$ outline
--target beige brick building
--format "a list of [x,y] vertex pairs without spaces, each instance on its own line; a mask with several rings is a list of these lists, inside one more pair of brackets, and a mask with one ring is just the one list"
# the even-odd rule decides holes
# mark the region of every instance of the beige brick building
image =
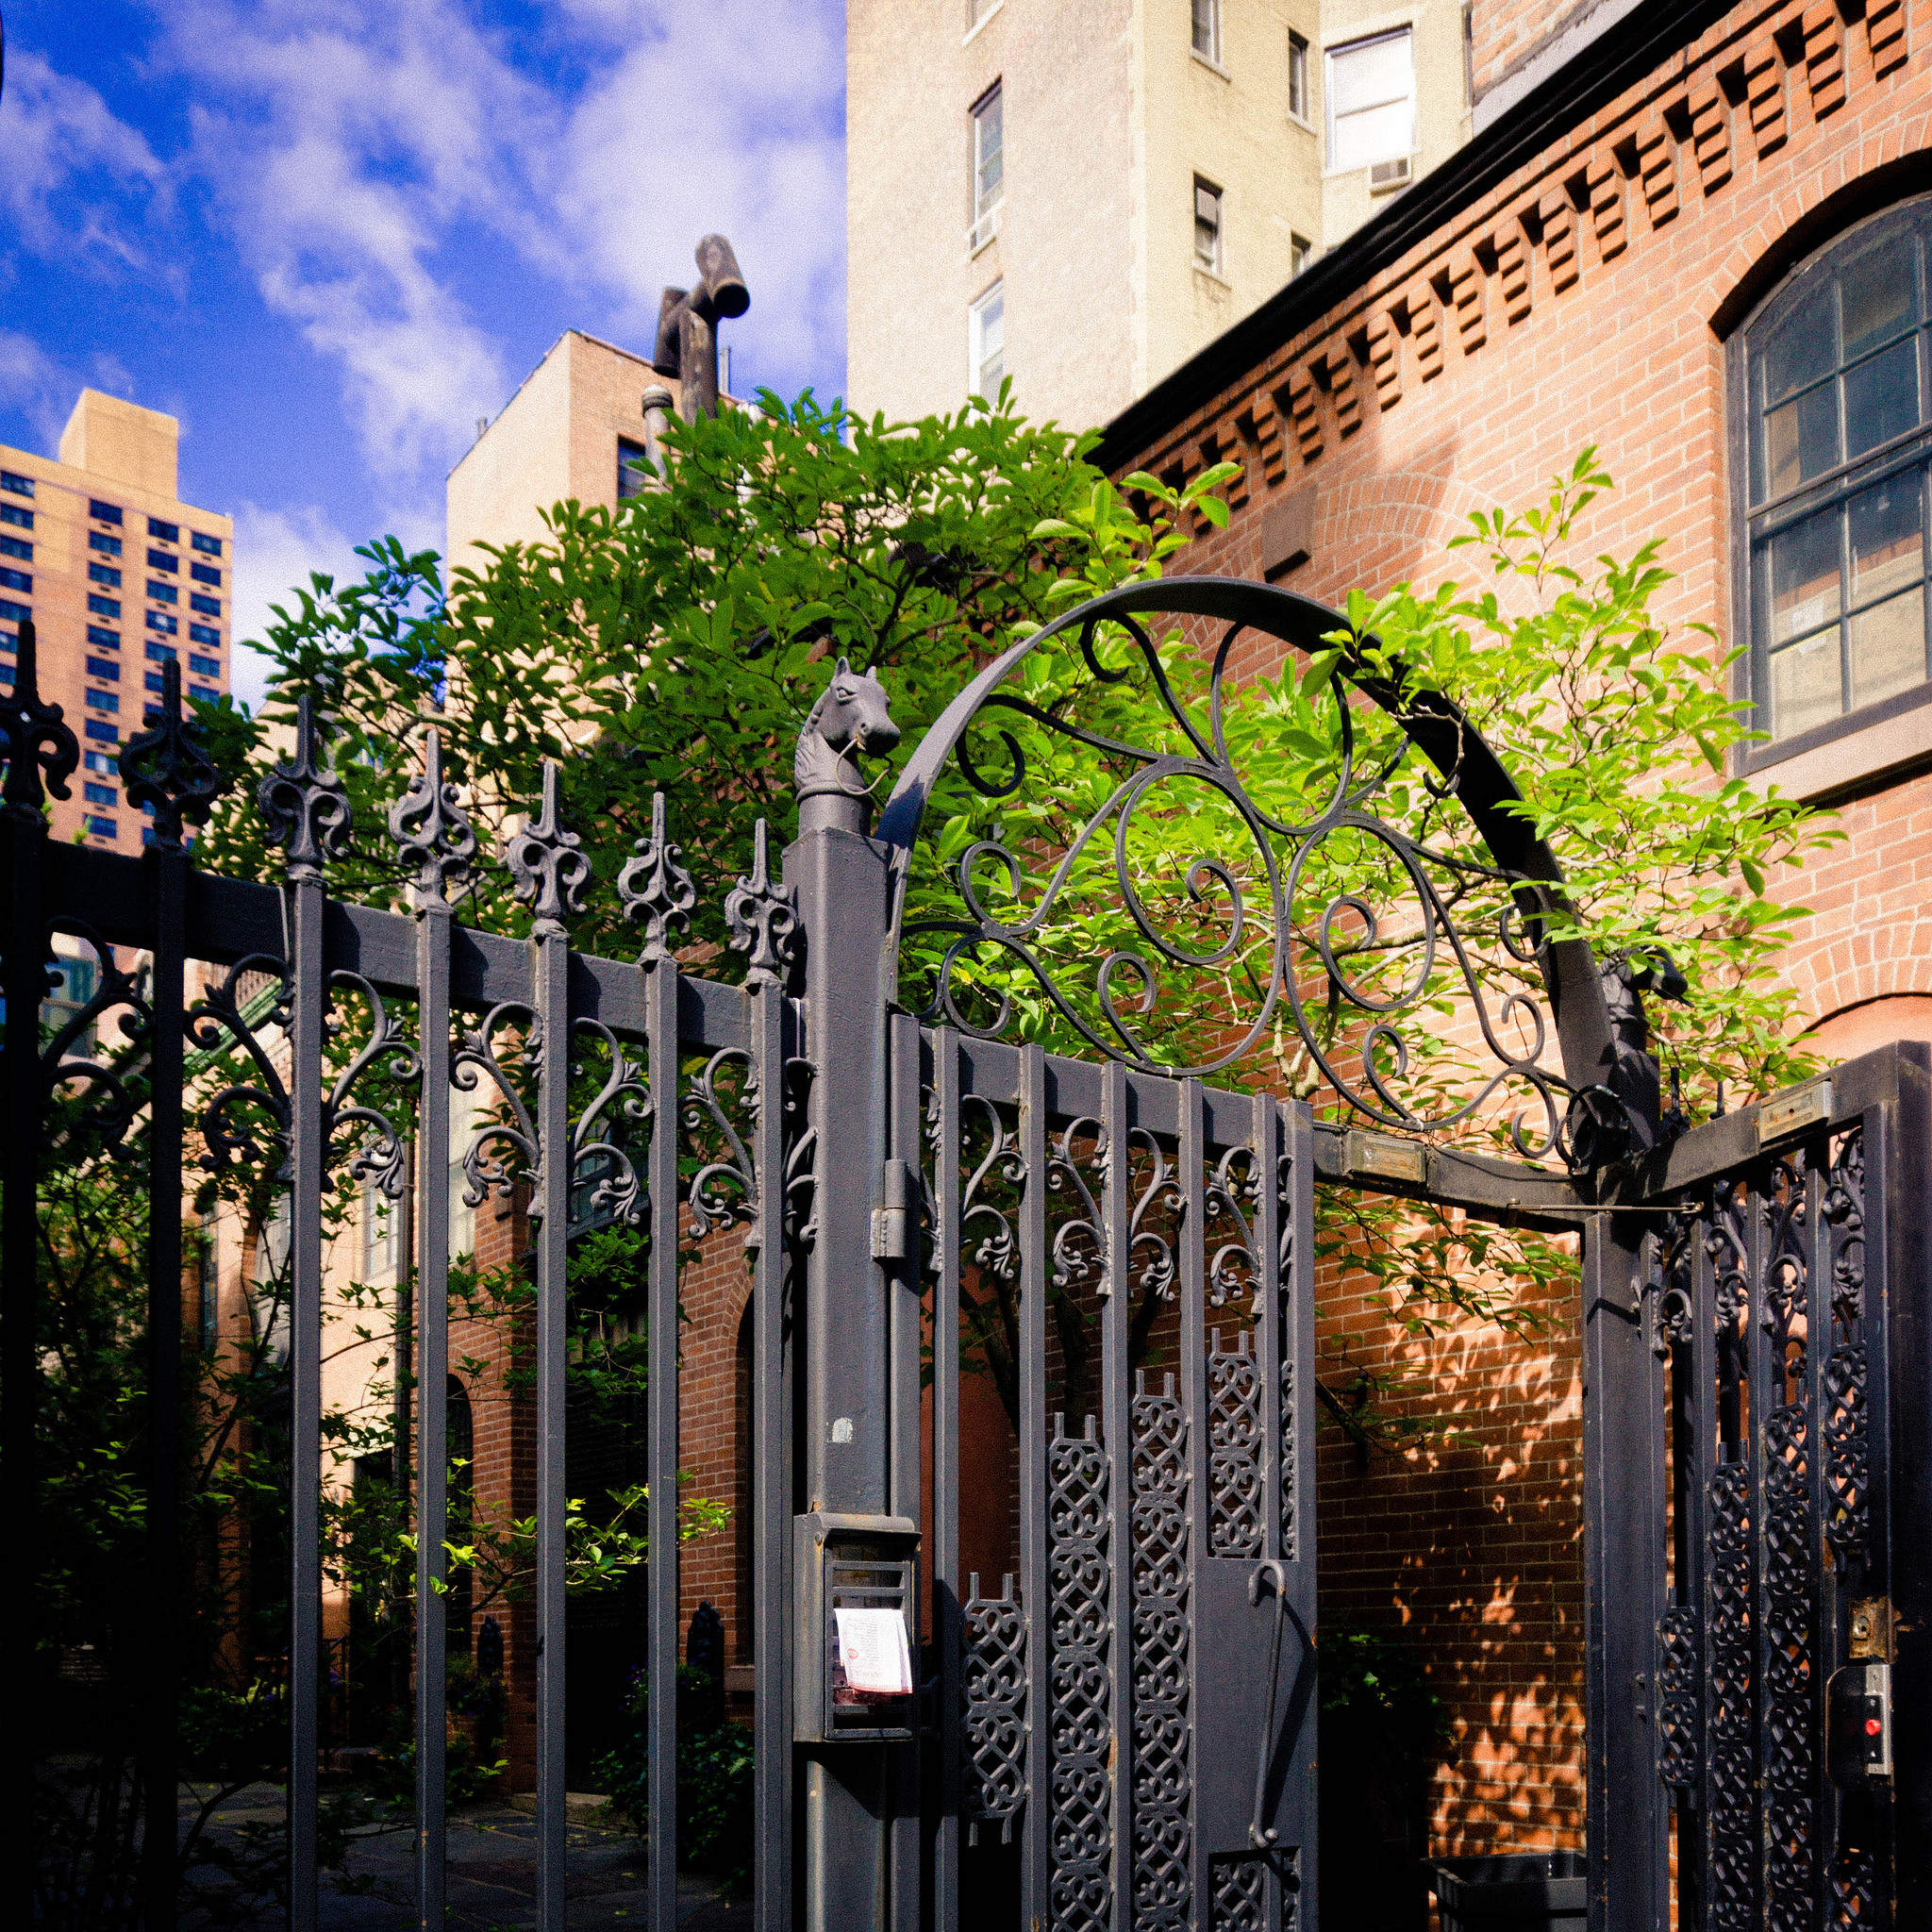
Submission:
[[952,408],[1010,377],[1023,411],[1079,427],[1107,421],[1306,268],[1469,138],[1469,8],[1455,0],[851,0],[847,9],[848,389],[856,408],[899,418]]
[[231,518],[182,502],[177,491],[178,420],[93,390],[83,390],[62,434],[57,458],[0,445],[0,688],[14,684],[19,623],[31,616],[37,632],[40,690],[45,699],[60,705],[82,744],[84,761],[68,800],[52,802],[54,837],[108,849],[140,850],[144,821],[121,796],[118,749],[139,728],[168,660],[180,664],[184,696],[210,698],[229,691]]

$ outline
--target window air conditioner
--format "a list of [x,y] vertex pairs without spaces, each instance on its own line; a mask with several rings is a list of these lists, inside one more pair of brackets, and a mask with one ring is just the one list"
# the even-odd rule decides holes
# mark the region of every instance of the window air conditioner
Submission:
[[1411,158],[1404,157],[1374,163],[1370,170],[1370,188],[1372,192],[1386,192],[1407,186],[1411,179]]

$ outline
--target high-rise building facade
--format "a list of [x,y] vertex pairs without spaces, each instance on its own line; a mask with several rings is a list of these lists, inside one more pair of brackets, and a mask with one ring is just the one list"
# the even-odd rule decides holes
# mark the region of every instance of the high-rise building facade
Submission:
[[1469,138],[1472,7],[1457,0],[848,0],[848,392],[858,410],[899,419],[954,407],[1011,378],[1017,404],[1030,416],[1081,427],[1105,422],[1259,305]]
[[179,664],[184,698],[212,699],[229,691],[233,527],[230,517],[182,502],[177,492],[178,420],[92,390],[83,390],[62,434],[57,459],[0,445],[0,690],[15,682],[20,623],[31,618],[37,634],[39,684],[43,698],[61,705],[82,745],[83,762],[66,801],[53,801],[53,836],[107,849],[140,850],[145,819],[127,804],[120,782],[119,751],[158,699],[166,662]]

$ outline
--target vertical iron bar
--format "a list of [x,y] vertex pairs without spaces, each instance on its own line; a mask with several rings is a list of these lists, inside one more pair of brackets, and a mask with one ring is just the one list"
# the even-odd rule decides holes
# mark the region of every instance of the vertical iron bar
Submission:
[[[395,1266],[391,1330],[392,1393],[391,1398],[391,1480],[399,1521],[407,1522],[413,1487],[413,1381],[415,1355],[413,1290],[416,1232],[417,1138],[411,1133],[404,1141],[404,1193],[395,1206]],[[409,1568],[400,1564],[396,1574],[389,1648],[391,1707],[400,1711],[411,1701],[410,1636],[414,1624],[401,1587]]]
[[932,1034],[932,1074],[938,1126],[933,1159],[934,1267],[932,1359],[933,1393],[933,1519],[930,1528],[933,1629],[939,1667],[939,1813],[934,1865],[936,1932],[959,1932],[958,1890],[960,1879],[962,1602],[959,1541],[959,1499],[962,1475],[959,1437],[960,1071],[958,1035],[948,1026]]
[[[1212,1519],[1207,1356],[1205,1171],[1208,1158],[1201,1081],[1190,1077],[1181,1083],[1178,1159],[1183,1208],[1179,1233],[1178,1287],[1181,1299],[1180,1385],[1187,1435],[1188,1483],[1184,1518],[1188,1527],[1187,1565],[1190,1605],[1201,1604],[1200,1574],[1210,1554]],[[1188,1710],[1198,1713],[1211,1665],[1203,1656],[1197,1629],[1188,1652]],[[1196,1901],[1212,1898],[1208,1856],[1200,1832],[1190,1831],[1189,1857]],[[1121,1932],[1129,1932],[1129,1920],[1120,1918]]]
[[1680,1353],[1690,1386],[1679,1407],[1689,1420],[1688,1443],[1677,1452],[1691,1463],[1687,1481],[1680,1484],[1680,1496],[1688,1506],[1689,1519],[1680,1536],[1676,1601],[1691,1609],[1696,1635],[1699,1764],[1693,1798],[1678,1809],[1679,1922],[1685,1932],[1698,1932],[1707,1918],[1711,1865],[1710,1832],[1710,1768],[1714,1742],[1711,1687],[1710,1490],[1718,1461],[1718,1345],[1714,1264],[1710,1240],[1715,1215],[1714,1200],[1708,1213],[1698,1215],[1692,1225],[1690,1344]]
[[1109,1715],[1113,1740],[1110,1828],[1113,1925],[1126,1932],[1133,1920],[1133,1709],[1135,1690],[1132,1664],[1132,1490],[1133,1486],[1132,1372],[1129,1356],[1132,1300],[1129,1234],[1132,1199],[1130,1090],[1125,1067],[1110,1059],[1103,1071],[1102,1096],[1105,1154],[1103,1207],[1107,1296],[1102,1308],[1101,1424],[1111,1474],[1108,1491],[1109,1583],[1108,1652],[1112,1683]]
[[567,1247],[572,1169],[568,1103],[571,1044],[568,984],[570,944],[561,924],[539,920],[534,943],[535,1005],[540,1052],[538,1113],[539,1181],[544,1212],[537,1236],[537,1923],[541,1932],[562,1932],[566,1920],[566,1638],[565,1624]]
[[676,1922],[676,1689],[678,1652],[679,1578],[677,1544],[678,1365],[678,1248],[681,1232],[677,1152],[679,1108],[678,964],[667,956],[644,968],[652,1127],[648,1162],[652,1233],[648,1290],[648,1518],[649,1537],[647,1670],[648,1674],[649,1907],[651,1932],[675,1932]]
[[1284,1413],[1282,1374],[1283,1354],[1279,1178],[1281,1156],[1280,1102],[1271,1094],[1257,1094],[1253,1101],[1253,1143],[1256,1182],[1253,1230],[1257,1286],[1257,1350],[1261,1388],[1261,1460],[1262,1555],[1270,1560],[1283,1558],[1283,1477],[1281,1438],[1290,1417]]
[[147,1707],[142,1748],[143,1823],[142,1863],[145,1924],[154,1932],[166,1932],[175,1922],[177,1842],[178,1617],[181,1441],[183,941],[188,859],[184,852],[157,845],[147,854],[154,882],[156,917],[151,974],[148,1260],[147,1516],[145,1537],[154,1642],[145,1665]]
[[[915,1017],[897,1011],[888,1017],[889,1046],[888,1149],[904,1178],[903,1255],[888,1261],[889,1481],[887,1513],[918,1523],[923,1513],[922,1454],[922,1252],[917,1178],[920,1174],[920,1028]],[[916,1723],[911,1740],[889,1747],[888,1785],[893,1806],[890,1831],[890,1925],[897,1932],[919,1932],[922,1902],[921,1736]],[[913,1657],[919,1658],[917,1592],[909,1611]]]
[[[401,1262],[415,1261],[417,1391],[415,1405],[417,1474],[415,1595],[417,1784],[417,1901],[419,1932],[441,1932],[445,1917],[446,1859],[447,1429],[450,1102],[450,908],[440,892],[417,892],[417,969],[421,1084],[416,1180],[415,1246],[401,1249]],[[398,1406],[406,1458],[408,1409]]]
[[[750,1001],[752,1065],[758,1097],[753,1149],[757,1191],[757,1251],[753,1294],[753,1455],[756,1878],[756,1919],[758,1932],[791,1932],[792,1699],[789,1649],[791,1639],[791,1426],[784,1299],[788,1275],[785,1121],[786,1019],[783,988],[769,981],[754,990]],[[653,1236],[675,1211],[674,1148],[671,1165],[674,1191],[667,1208],[655,1193],[659,1174],[651,1169]],[[653,1040],[651,1075],[654,1095],[660,1092],[657,1044]],[[657,1120],[669,1122],[675,1115],[653,1109]]]
[[1757,1797],[1752,1903],[1759,1916],[1767,1909],[1770,1871],[1766,1822],[1772,1802],[1767,1788],[1768,1710],[1766,1623],[1768,1618],[1767,1551],[1764,1536],[1767,1497],[1766,1466],[1770,1450],[1766,1425],[1773,1409],[1782,1401],[1782,1386],[1773,1391],[1770,1329],[1770,1271],[1773,1261],[1768,1210],[1776,1178],[1775,1166],[1763,1165],[1753,1174],[1744,1208],[1748,1263],[1748,1316],[1743,1342],[1744,1426],[1749,1460],[1750,1614],[1752,1702],[1755,1719],[1752,1744],[1753,1780]]
[[[0,1310],[0,1431],[4,1431],[4,1475],[13,1514],[14,1547],[27,1577],[37,1576],[40,1558],[36,1457],[38,1367],[36,1340],[37,1189],[43,1098],[40,1071],[39,1011],[45,989],[40,876],[47,824],[37,808],[30,811],[8,805],[0,810],[0,848],[7,864],[4,1073],[8,1132],[4,1166],[4,1310]],[[7,1790],[10,1814],[24,1827],[33,1815],[34,1778],[41,1740],[30,1726],[34,1708],[27,1705],[28,1724],[17,1727],[8,1753]],[[14,1897],[13,1923],[28,1925],[34,1914],[34,1859],[18,1856],[10,1860],[7,1894]],[[34,689],[24,675],[15,691]]]
[[[1318,1615],[1317,1388],[1315,1263],[1314,1117],[1307,1101],[1288,1102],[1286,1140],[1290,1161],[1291,1266],[1286,1348],[1291,1368],[1292,1468],[1283,1470],[1283,1483],[1290,1485],[1288,1523],[1291,1524],[1295,1607],[1305,1633],[1316,1631]],[[1320,1869],[1317,1742],[1319,1723],[1312,1709],[1295,1747],[1302,1825],[1293,1874],[1299,1892],[1296,1924],[1319,1929]],[[1275,1924],[1290,1924],[1286,1899]]]
[[322,1205],[324,1165],[323,1062],[325,984],[324,943],[325,885],[318,866],[291,864],[291,1061],[289,1090],[292,1113],[290,1309],[291,1402],[291,1441],[290,1767],[288,1790],[291,1932],[315,1932],[317,1907],[318,1702],[321,1668],[320,1598]]
[[1026,1712],[1028,1800],[1023,1815],[1021,1923],[1027,1927],[1050,1924],[1049,1861],[1052,1800],[1052,1742],[1049,1712],[1051,1615],[1048,1566],[1048,1486],[1046,1463],[1045,1306],[1048,1266],[1046,1229],[1047,1121],[1044,1050],[1030,1044],[1022,1048],[1019,1130],[1024,1182],[1018,1216],[1021,1257],[1019,1476],[1022,1591],[1026,1634]]
[[1812,1832],[1808,1892],[1813,1898],[1826,1899],[1833,1849],[1839,1840],[1840,1795],[1827,1772],[1825,1681],[1842,1655],[1837,1644],[1842,1577],[1824,1562],[1827,1447],[1824,1437],[1827,1405],[1824,1373],[1833,1346],[1834,1288],[1831,1228],[1824,1213],[1832,1144],[1828,1134],[1818,1141],[1807,1172],[1807,1325],[1800,1399],[1804,1405],[1807,1477],[1807,1565],[1813,1581],[1807,1636],[1811,1664],[1806,1730],[1813,1744],[1809,1756]]

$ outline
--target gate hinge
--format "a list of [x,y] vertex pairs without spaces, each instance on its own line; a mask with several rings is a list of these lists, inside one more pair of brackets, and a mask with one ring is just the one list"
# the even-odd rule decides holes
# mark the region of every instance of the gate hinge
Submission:
[[872,1257],[876,1261],[904,1261],[910,1255],[910,1226],[919,1186],[909,1164],[902,1159],[887,1159],[883,1174],[883,1205],[874,1210],[872,1218]]

